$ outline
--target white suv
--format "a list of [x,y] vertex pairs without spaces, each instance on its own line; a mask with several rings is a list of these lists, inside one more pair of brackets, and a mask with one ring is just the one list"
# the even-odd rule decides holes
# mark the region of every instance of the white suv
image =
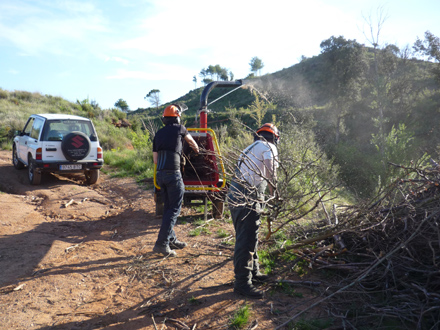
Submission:
[[98,139],[95,129],[91,120],[79,116],[60,114],[35,114],[30,116],[22,131],[16,132],[13,144],[13,164],[16,169],[21,169],[27,166],[29,180],[32,185],[37,185],[41,183],[42,172],[68,173],[77,172],[84,172],[87,184],[92,184],[96,183],[99,177],[99,171],[103,165],[103,152]]

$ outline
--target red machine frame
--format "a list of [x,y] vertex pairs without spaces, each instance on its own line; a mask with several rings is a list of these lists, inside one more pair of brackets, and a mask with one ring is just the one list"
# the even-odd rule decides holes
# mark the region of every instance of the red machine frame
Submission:
[[[182,167],[182,174],[185,187],[184,201],[184,205],[204,205],[204,210],[205,220],[207,220],[207,204],[209,198],[213,206],[213,218],[221,218],[223,213],[225,195],[226,193],[226,175],[222,157],[220,151],[216,136],[213,130],[208,128],[208,122],[207,117],[210,110],[208,110],[208,97],[210,92],[217,87],[236,87],[236,89],[243,85],[243,80],[235,81],[215,81],[208,84],[202,92],[200,100],[200,106],[198,113],[200,120],[200,128],[188,128],[189,133],[197,142],[201,150],[200,155],[194,155],[184,140],[183,152],[186,162]],[[161,215],[163,211],[163,203],[160,194],[160,189],[156,182],[156,170],[155,168],[154,175],[156,210],[156,215]]]

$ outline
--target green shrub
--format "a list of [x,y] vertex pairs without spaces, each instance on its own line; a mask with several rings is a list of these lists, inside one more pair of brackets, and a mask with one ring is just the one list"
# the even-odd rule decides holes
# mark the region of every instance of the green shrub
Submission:
[[197,228],[195,229],[194,229],[189,232],[189,236],[194,237],[198,236],[200,235],[202,231],[201,228]]
[[198,305],[202,304],[202,302],[193,296],[192,297],[188,299],[189,303],[193,305]]
[[217,233],[217,237],[220,238],[225,238],[229,236],[230,235],[227,231],[222,228],[218,229]]
[[249,305],[245,304],[236,311],[232,317],[230,321],[230,327],[234,329],[241,329],[249,322],[250,312]]
[[8,99],[9,95],[9,92],[5,90],[1,89],[0,90],[0,99]]
[[33,97],[32,93],[25,91],[14,91],[12,94],[15,99],[28,102],[31,102]]
[[286,283],[277,283],[275,287],[275,290],[280,291],[285,294],[292,297],[298,298],[302,298],[304,297],[302,293],[298,292],[296,292],[295,288],[290,285]]
[[0,142],[0,146],[1,150],[7,150],[11,151],[12,149],[12,141],[8,140],[9,141],[2,141]]
[[104,163],[115,168],[112,173],[115,176],[119,176],[121,177],[126,176],[135,177],[139,180],[149,177],[149,178],[153,177],[154,166],[153,163],[152,158],[143,157],[139,157],[139,153],[135,150],[126,149],[122,149],[118,148],[104,152]]
[[261,265],[264,269],[267,274],[272,274],[276,268],[277,264],[276,258],[270,255],[270,251],[269,251],[265,249],[261,249],[258,252],[259,261]]
[[129,132],[129,135],[132,142],[133,147],[138,150],[147,150],[151,149],[152,151],[152,142],[149,135],[148,131],[144,131],[140,130],[138,132],[132,131]]
[[94,120],[94,124],[98,134],[101,145],[105,151],[119,148],[124,149],[131,146],[131,141],[129,137],[131,131],[123,128],[118,128],[112,125],[102,121],[98,121]]
[[113,108],[111,111],[112,115],[118,119],[119,120],[125,119],[127,116],[127,114],[126,113],[119,110],[120,109]]

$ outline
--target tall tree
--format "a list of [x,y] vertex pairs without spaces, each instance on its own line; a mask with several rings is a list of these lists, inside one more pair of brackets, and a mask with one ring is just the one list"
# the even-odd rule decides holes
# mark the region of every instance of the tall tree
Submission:
[[[384,104],[385,100],[384,93],[386,89],[380,76],[378,53],[380,49],[380,34],[384,24],[388,17],[388,15],[383,6],[378,7],[375,15],[370,14],[368,17],[364,17],[364,21],[368,26],[369,32],[364,32],[364,34],[369,43],[373,46],[374,62],[374,74],[373,95],[375,95],[375,99],[373,105],[378,111],[379,116],[377,120],[377,124],[379,129],[379,138],[381,146],[385,147],[385,136],[384,125],[385,121],[384,112]],[[381,148],[382,156],[383,153]]]
[[257,57],[253,57],[250,62],[249,64],[251,67],[251,72],[252,72],[257,75],[261,75],[261,70],[264,66],[264,65],[261,59]]
[[197,78],[194,74],[193,78],[193,82],[195,83],[195,90],[197,87]]
[[433,72],[436,76],[437,81],[440,82],[440,39],[434,35],[429,31],[425,31],[425,40],[423,41],[418,38],[417,39],[413,47],[416,53],[427,56],[429,60],[433,60],[438,63],[436,67]]
[[206,85],[212,81],[213,80],[209,78],[209,72],[208,74],[207,69],[202,69],[199,74],[199,75],[202,79],[201,81]]
[[156,89],[152,89],[144,98],[144,99],[148,99],[149,102],[158,109],[160,104],[160,90]]
[[320,46],[322,51],[321,52],[326,63],[327,73],[323,78],[326,83],[327,89],[326,91],[333,101],[330,106],[334,116],[335,128],[335,144],[339,143],[340,134],[343,124],[344,118],[348,113],[350,106],[360,99],[361,85],[368,67],[362,46],[354,40],[345,40],[342,36],[336,37],[332,37],[322,42]]
[[228,81],[228,73],[227,69],[223,68],[220,68],[222,69],[219,72],[219,80]]
[[425,40],[423,41],[418,38],[417,39],[414,45],[414,49],[418,52],[423,53],[421,54],[427,55],[429,60],[435,60],[436,62],[440,62],[440,39],[434,35],[429,31],[425,31]]
[[229,77],[230,74],[233,78],[233,76],[232,72],[227,72],[229,71],[225,68],[224,68],[217,64],[218,65],[209,65],[205,70],[205,68],[200,71],[199,75],[202,79],[202,81],[205,85],[215,80],[220,80],[227,81]]
[[[221,67],[221,66],[217,64],[215,67],[215,70],[216,80],[221,80],[222,73],[226,71],[227,70]],[[224,80],[223,78],[222,80]],[[226,79],[227,81],[227,78]]]
[[114,106],[118,108],[122,111],[124,112],[128,112],[129,108],[129,107],[126,101],[121,98],[119,100],[115,102]]

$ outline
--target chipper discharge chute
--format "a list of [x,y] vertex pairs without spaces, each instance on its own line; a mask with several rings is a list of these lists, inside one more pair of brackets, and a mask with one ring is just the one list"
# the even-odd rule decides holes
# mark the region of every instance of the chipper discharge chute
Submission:
[[[216,87],[223,88],[236,87],[236,88],[220,97],[221,98],[244,85],[242,80],[235,81],[215,81],[208,84],[202,92],[200,100],[200,109],[197,111],[199,128],[188,128],[188,131],[197,143],[200,149],[200,153],[196,156],[185,140],[183,143],[183,161],[181,165],[183,181],[185,186],[184,205],[204,205],[204,211],[205,221],[207,217],[208,200],[211,200],[213,217],[218,218],[222,217],[226,192],[227,188],[226,183],[226,175],[224,165],[215,132],[208,127],[208,122],[207,118],[210,111],[208,108],[208,97],[210,92]],[[155,188],[156,215],[161,215],[163,212],[163,202],[160,194],[160,190],[154,178]],[[215,102],[218,98],[210,103]]]

